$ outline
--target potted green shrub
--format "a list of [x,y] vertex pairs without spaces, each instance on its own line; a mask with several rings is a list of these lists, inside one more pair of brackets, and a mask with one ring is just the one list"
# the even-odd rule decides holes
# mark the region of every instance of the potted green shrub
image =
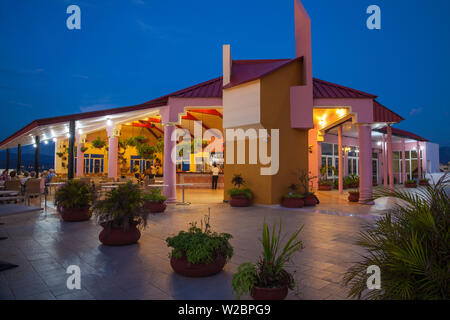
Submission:
[[319,201],[317,197],[314,193],[310,191],[310,183],[317,177],[312,177],[307,170],[300,170],[298,178],[299,178],[300,184],[303,190],[304,194],[303,200],[304,202],[304,206],[313,206],[318,205]]
[[424,177],[419,180],[419,185],[422,186],[429,186],[429,179],[428,179]]
[[192,222],[188,231],[180,231],[176,236],[166,238],[167,245],[172,248],[170,255],[170,262],[174,271],[179,274],[190,277],[204,277],[213,275],[221,271],[227,262],[233,256],[233,249],[229,241],[233,237],[227,233],[216,233],[211,230],[210,219],[209,213],[201,223],[199,228],[196,222]]
[[98,137],[92,141],[91,144],[94,148],[99,149],[103,149],[106,145],[106,141],[101,139],[102,138]]
[[[450,203],[447,191],[450,186],[449,177],[446,173],[435,185],[425,188],[417,195],[412,195],[406,190],[398,189],[391,192],[384,190],[378,190],[374,194],[374,198],[389,197],[402,201],[402,205],[393,206],[389,208],[386,214],[378,219],[373,223],[367,224],[361,232],[356,243],[364,253],[359,261],[350,267],[344,277],[344,284],[349,287],[349,297],[360,299],[387,300],[446,300],[450,299],[449,280],[449,221]],[[368,268],[375,265],[379,267],[379,273],[382,277],[381,290],[367,290]]]
[[283,196],[281,204],[283,207],[290,208],[300,208],[304,206],[304,195],[298,192],[298,186],[295,184],[291,184],[289,187],[290,191],[291,190],[288,194]]
[[359,176],[353,174],[349,176],[348,177],[348,182],[349,188],[359,188]]
[[407,181],[406,179],[405,186],[407,188],[416,188],[417,186],[417,184],[415,180],[409,179]]
[[282,222],[280,217],[279,229],[275,223],[271,231],[264,220],[262,237],[261,241],[263,249],[262,255],[260,259],[256,264],[252,263],[244,263],[239,266],[237,273],[233,274],[232,284],[233,290],[239,299],[243,294],[250,294],[256,300],[283,300],[287,295],[289,289],[294,289],[295,283],[293,275],[284,269],[287,262],[289,262],[294,253],[300,251],[303,247],[302,241],[298,237],[303,227],[301,227],[291,236],[282,248],[283,237],[281,236]]
[[91,217],[90,207],[94,199],[94,193],[91,187],[79,180],[70,180],[59,188],[58,189],[55,194],[55,205],[63,220],[71,222],[84,221],[89,220]]
[[359,202],[359,198],[360,194],[359,191],[349,191],[348,201],[351,202]]
[[154,213],[160,213],[165,211],[167,204],[166,206],[165,200],[168,198],[161,194],[161,189],[159,188],[154,188],[150,190],[150,192],[143,195],[144,205],[144,209],[149,212]]
[[318,190],[323,191],[331,191],[333,187],[333,181],[328,181],[327,177],[328,171],[329,170],[331,170],[334,176],[336,171],[337,170],[333,167],[330,167],[322,166],[320,170],[321,176],[321,178],[318,183]]
[[148,214],[143,208],[143,199],[138,185],[130,182],[108,192],[105,199],[97,202],[94,206],[94,212],[98,222],[103,228],[99,236],[99,240],[105,245],[117,246],[122,245],[127,245],[135,243],[140,239],[141,234],[139,230],[145,228],[147,224],[147,218]]
[[230,205],[233,207],[247,207],[250,205],[253,194],[249,188],[240,188],[245,185],[245,181],[241,174],[235,174],[232,179],[233,186],[235,187],[227,191],[231,198],[230,201]]

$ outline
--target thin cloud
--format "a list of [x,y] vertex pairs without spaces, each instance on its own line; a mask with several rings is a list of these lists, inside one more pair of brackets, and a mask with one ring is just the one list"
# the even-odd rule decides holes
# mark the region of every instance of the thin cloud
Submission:
[[98,99],[95,99],[88,103],[86,103],[80,106],[80,111],[83,112],[87,112],[96,111],[113,108],[114,104],[111,103],[111,100],[109,96]]
[[72,75],[73,78],[86,79],[87,79],[90,77],[85,75],[81,75],[75,74],[77,75]]
[[22,75],[36,75],[41,74],[45,72],[45,69],[41,68],[26,70],[18,70],[12,69],[0,68],[0,72],[9,74]]
[[133,0],[132,2],[135,4],[142,5],[146,4],[146,2],[142,0]]
[[9,104],[22,107],[26,107],[28,108],[33,106],[30,104],[25,103],[21,102],[13,101],[8,101]]
[[422,108],[415,108],[411,109],[411,110],[409,114],[411,116],[420,114],[422,112]]
[[137,21],[138,26],[140,27],[142,31],[152,33],[155,37],[163,39],[168,37],[163,33],[161,32],[156,28],[150,25],[139,19]]

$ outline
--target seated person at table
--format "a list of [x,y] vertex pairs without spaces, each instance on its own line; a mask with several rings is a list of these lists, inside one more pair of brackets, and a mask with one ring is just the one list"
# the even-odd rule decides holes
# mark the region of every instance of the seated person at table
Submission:
[[56,177],[55,171],[54,169],[50,169],[47,176],[46,177],[46,183],[50,183],[51,182],[53,177]]
[[0,181],[5,181],[9,180],[9,177],[7,169],[6,171],[5,169],[0,177]]
[[25,171],[22,178],[20,180],[23,186],[26,182],[26,181],[30,179],[31,178],[29,172],[27,171]]
[[10,174],[10,180],[18,180],[17,174],[16,171],[11,171]]

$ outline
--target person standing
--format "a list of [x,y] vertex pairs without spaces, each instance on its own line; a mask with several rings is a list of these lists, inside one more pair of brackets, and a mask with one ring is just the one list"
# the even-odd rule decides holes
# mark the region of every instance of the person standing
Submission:
[[216,163],[214,163],[212,169],[211,168],[212,174],[212,189],[215,190],[217,189],[218,177],[219,177],[220,169],[218,168]]

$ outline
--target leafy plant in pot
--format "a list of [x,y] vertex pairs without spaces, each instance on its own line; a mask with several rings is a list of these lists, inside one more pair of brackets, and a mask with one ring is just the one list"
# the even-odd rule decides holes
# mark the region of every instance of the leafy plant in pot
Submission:
[[315,178],[316,180],[316,177],[311,176],[307,170],[300,170],[298,176],[299,181],[302,188],[304,192],[304,196],[303,200],[304,202],[304,206],[314,206],[318,204],[319,204],[319,200],[314,193],[310,191],[310,185]]
[[351,202],[359,202],[359,198],[360,194],[359,191],[349,191],[348,201]]
[[332,170],[332,174],[335,175],[336,170],[335,168],[330,166],[331,167],[322,166],[320,170],[321,176],[321,178],[319,182],[318,183],[318,189],[321,191],[331,191],[333,187],[333,181],[328,181],[327,177],[329,169],[331,172]]
[[[384,216],[377,219],[375,223],[368,223],[361,232],[357,240],[357,244],[365,253],[360,260],[349,268],[344,277],[344,284],[349,287],[349,297],[378,300],[446,300],[450,299],[449,261],[450,243],[448,239],[450,234],[449,221],[450,203],[447,191],[450,186],[449,174],[445,174],[435,185],[431,185],[412,193],[403,189],[390,191],[378,190],[374,193],[374,198],[392,197],[402,204],[391,207]],[[367,273],[368,267],[373,265],[379,266],[382,277],[382,290],[367,290]]]
[[415,180],[409,179],[407,181],[406,179],[405,186],[407,188],[416,188],[417,186],[417,184]]
[[79,180],[70,180],[56,191],[55,196],[55,205],[63,220],[73,222],[90,220],[91,216],[90,208],[94,198],[94,193],[91,187]]
[[419,185],[422,186],[429,186],[429,179],[423,178],[419,180]]
[[160,213],[165,211],[167,204],[166,206],[165,200],[168,198],[161,194],[161,189],[159,188],[154,188],[150,190],[150,193],[143,194],[144,205],[144,209],[149,212],[154,213]]
[[281,204],[283,207],[290,208],[300,208],[304,206],[304,199],[303,201],[304,196],[298,192],[298,187],[296,184],[292,184],[288,187],[291,191],[286,195],[284,195]]
[[231,207],[248,207],[250,204],[251,199],[253,198],[253,194],[249,188],[241,188],[241,186],[245,185],[245,181],[241,174],[235,174],[232,179],[232,182],[234,186],[234,188],[230,189],[227,191],[231,198],[230,203]]
[[216,233],[211,230],[210,219],[210,213],[201,221],[200,227],[197,226],[197,222],[192,222],[188,231],[180,231],[177,235],[166,239],[167,245],[173,249],[169,255],[171,259],[170,263],[174,271],[179,274],[190,277],[204,277],[213,275],[221,271],[227,262],[233,256],[233,249],[229,241],[233,237],[227,233]]
[[285,237],[281,236],[282,223],[281,218],[278,229],[276,224],[274,224],[271,232],[265,221],[264,222],[261,242],[263,247],[263,253],[257,264],[249,263],[241,264],[238,268],[238,272],[233,275],[232,284],[233,290],[239,298],[245,294],[249,294],[256,300],[283,300],[287,295],[289,289],[294,289],[295,283],[293,275],[285,270],[285,266],[290,260],[294,253],[300,251],[303,247],[302,241],[298,237],[304,226],[300,227],[294,234],[293,233],[283,247],[281,243]]
[[96,202],[93,209],[98,222],[103,228],[99,236],[99,240],[105,245],[117,246],[122,245],[127,245],[135,243],[139,240],[141,235],[140,230],[145,228],[147,224],[147,218],[148,214],[143,208],[143,199],[138,185],[130,182],[108,192],[105,199]]

